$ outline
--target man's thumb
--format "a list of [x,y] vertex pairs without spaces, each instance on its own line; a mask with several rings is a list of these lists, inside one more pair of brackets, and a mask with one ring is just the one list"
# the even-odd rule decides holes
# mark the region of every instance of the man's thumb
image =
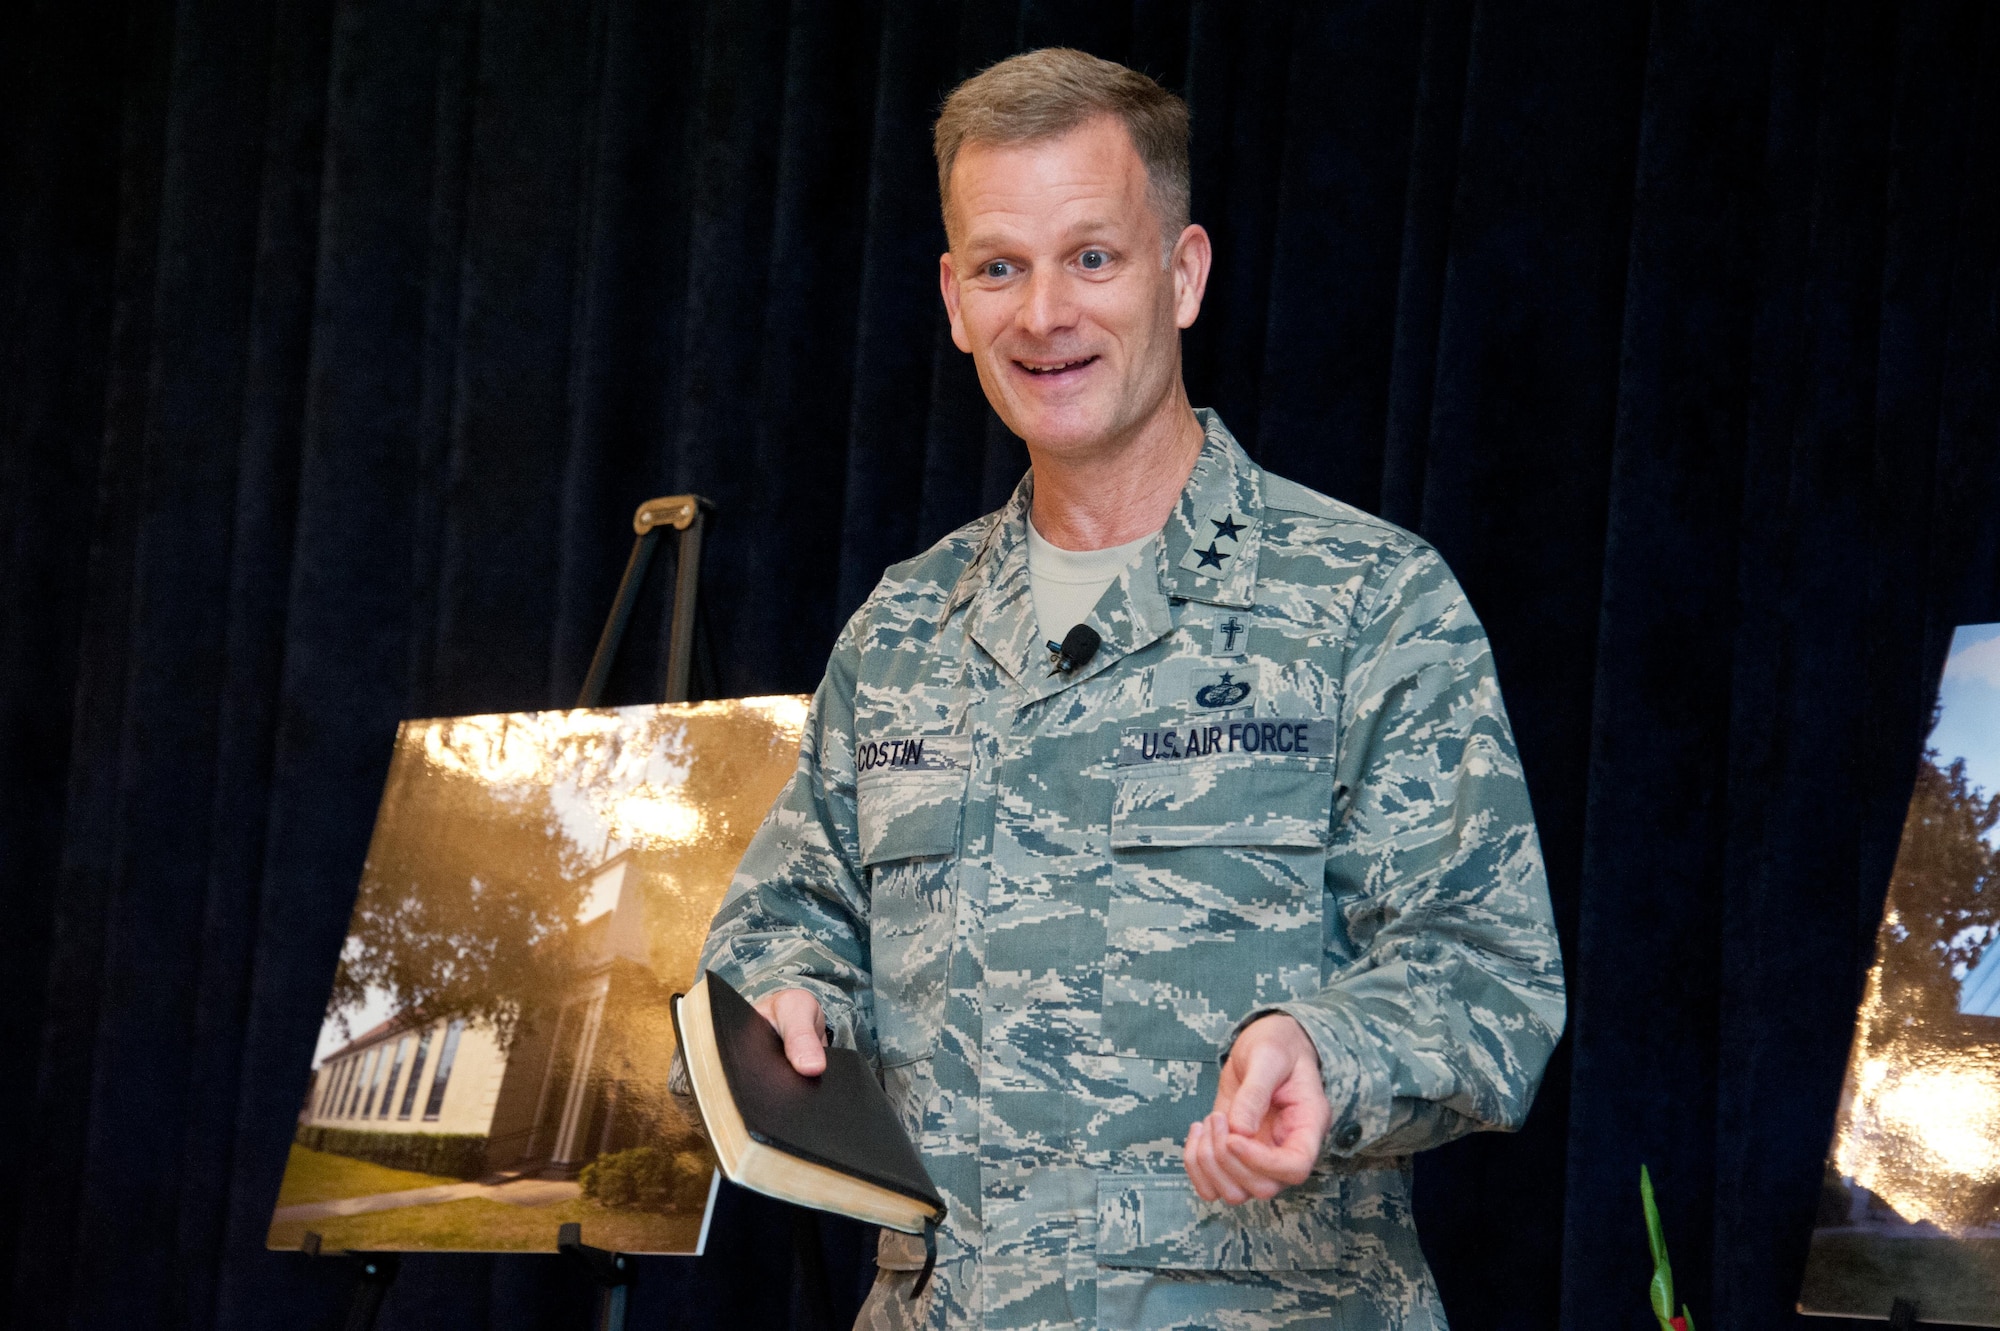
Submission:
[[804,1075],[817,1076],[825,1070],[826,1062],[822,1029],[823,1020],[818,1002],[810,995],[797,990],[779,993],[773,1006],[773,1024],[781,1033],[787,1058],[795,1070]]
[[1283,1081],[1289,1070],[1288,1061],[1279,1049],[1260,1043],[1242,1054],[1246,1061],[1240,1085],[1232,1099],[1228,1115],[1231,1133],[1253,1136],[1258,1132],[1275,1090]]

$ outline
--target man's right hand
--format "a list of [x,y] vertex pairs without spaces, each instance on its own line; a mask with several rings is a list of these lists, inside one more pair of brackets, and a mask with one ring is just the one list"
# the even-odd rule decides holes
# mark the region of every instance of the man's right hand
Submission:
[[788,1061],[801,1075],[816,1076],[824,1072],[826,1065],[824,1049],[827,1031],[820,1005],[812,993],[800,989],[784,989],[772,993],[756,1001],[753,1006],[782,1037]]

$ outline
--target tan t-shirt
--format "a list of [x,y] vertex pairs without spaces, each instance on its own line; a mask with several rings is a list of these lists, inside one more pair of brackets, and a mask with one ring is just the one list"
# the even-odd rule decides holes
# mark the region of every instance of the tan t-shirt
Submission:
[[1032,594],[1043,639],[1060,643],[1071,627],[1085,621],[1107,587],[1153,538],[1152,533],[1121,545],[1090,551],[1072,551],[1052,544],[1037,531],[1030,520],[1027,530],[1027,555]]

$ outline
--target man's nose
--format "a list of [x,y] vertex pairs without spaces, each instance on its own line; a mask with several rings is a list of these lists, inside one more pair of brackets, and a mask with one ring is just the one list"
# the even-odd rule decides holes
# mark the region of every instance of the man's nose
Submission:
[[1038,266],[1029,272],[1026,295],[1020,314],[1020,325],[1023,331],[1039,339],[1073,326],[1075,320],[1075,304],[1069,276],[1059,267]]

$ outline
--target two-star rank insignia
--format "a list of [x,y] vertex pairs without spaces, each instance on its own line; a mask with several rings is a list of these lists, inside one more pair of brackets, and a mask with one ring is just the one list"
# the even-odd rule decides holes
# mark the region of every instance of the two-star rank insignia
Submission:
[[1249,526],[1248,521],[1228,506],[1218,506],[1211,509],[1206,519],[1197,524],[1194,541],[1180,562],[1180,567],[1203,576],[1222,580],[1228,576],[1241,546],[1242,536]]

